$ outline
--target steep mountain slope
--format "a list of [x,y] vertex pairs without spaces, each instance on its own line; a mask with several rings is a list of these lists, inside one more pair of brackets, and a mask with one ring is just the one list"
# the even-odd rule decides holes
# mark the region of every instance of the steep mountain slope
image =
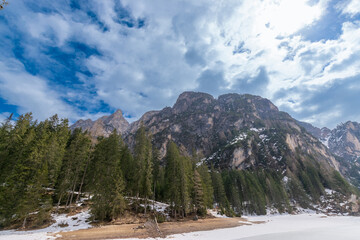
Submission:
[[[132,143],[132,137],[141,122],[148,128],[153,135],[155,144],[161,149],[162,156],[165,155],[167,142],[171,140],[178,144],[184,153],[191,154],[194,150],[205,157],[216,156],[216,163],[225,168],[245,169],[257,164],[277,167],[286,162],[286,157],[294,158],[298,151],[301,151],[300,158],[304,157],[304,154],[314,156],[318,162],[323,162],[338,170],[338,163],[326,148],[297,124],[297,122],[286,113],[280,111],[268,100],[257,96],[233,94],[221,95],[218,99],[214,99],[211,95],[203,93],[186,92],[181,94],[173,107],[168,107],[160,111],[147,113],[137,122],[131,124],[126,137],[128,142]],[[283,160],[277,160],[282,156]],[[262,156],[258,155],[261,151]],[[260,159],[265,160],[261,163]]]
[[94,137],[103,136],[108,137],[114,129],[116,129],[118,133],[124,134],[127,129],[128,129],[129,125],[129,124],[125,118],[124,118],[121,110],[117,110],[116,112],[109,116],[104,116],[100,118],[95,121],[89,120],[91,119],[83,120],[79,120],[69,128],[72,130],[76,128],[82,128],[82,130],[87,131]]
[[[310,202],[316,203],[328,187],[346,195],[350,193],[350,188],[335,169],[339,171],[339,163],[325,146],[303,128],[298,125],[296,121],[286,113],[280,111],[268,100],[254,95],[225,94],[215,99],[210,95],[205,93],[186,92],[181,94],[173,107],[167,107],[160,111],[147,113],[138,121],[130,125],[129,130],[126,135],[126,142],[133,146],[135,132],[141,122],[153,135],[153,142],[160,150],[161,156],[165,156],[167,143],[171,140],[177,144],[183,153],[189,156],[196,152],[198,156],[203,156],[201,161],[220,169],[224,174],[235,169],[243,171],[245,175],[237,176],[237,173],[226,182],[229,198],[239,192],[243,202],[251,202],[248,206],[240,208],[259,213],[263,213],[264,209],[255,209],[255,206],[260,206],[261,202],[253,203],[266,196],[262,201],[270,205],[280,201],[281,209],[288,208],[291,202],[307,207]],[[277,194],[282,200],[276,199]],[[233,201],[232,205],[236,204],[237,200]],[[249,179],[245,181],[240,179]]]
[[[326,128],[319,129],[307,123],[299,123],[303,126],[316,137],[320,139],[329,149],[332,153],[336,155],[338,160],[340,164],[340,169],[341,173],[349,179],[352,183],[358,187],[360,187],[360,123],[348,121],[339,125],[334,129],[330,130]],[[321,134],[317,134],[319,131]]]

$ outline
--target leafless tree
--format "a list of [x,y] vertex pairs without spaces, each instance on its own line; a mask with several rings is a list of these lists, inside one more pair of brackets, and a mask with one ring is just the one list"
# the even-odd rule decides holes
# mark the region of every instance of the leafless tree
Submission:
[[0,10],[3,10],[4,8],[8,3],[6,0],[0,0]]

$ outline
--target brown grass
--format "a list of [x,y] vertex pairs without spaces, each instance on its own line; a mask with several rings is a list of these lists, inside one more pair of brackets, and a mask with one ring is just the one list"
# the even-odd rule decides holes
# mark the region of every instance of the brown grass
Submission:
[[[166,222],[158,225],[160,232],[158,231],[154,222],[149,221],[145,223],[135,224],[110,225],[87,229],[70,232],[65,232],[57,233],[62,236],[56,239],[64,239],[95,240],[104,239],[127,238],[137,238],[160,237],[164,237],[169,235],[199,231],[204,231],[222,228],[230,228],[250,224],[246,219],[238,218],[207,218],[205,219],[200,219],[197,221],[187,220],[189,221]],[[54,237],[58,234],[53,234]]]

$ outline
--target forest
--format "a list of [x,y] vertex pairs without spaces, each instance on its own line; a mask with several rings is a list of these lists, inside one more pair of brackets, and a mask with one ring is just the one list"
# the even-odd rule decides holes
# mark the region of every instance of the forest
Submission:
[[[9,119],[3,123],[0,129],[0,228],[12,227],[43,226],[51,220],[51,213],[55,212],[61,207],[70,213],[84,195],[91,199],[90,206],[93,221],[104,222],[120,218],[126,210],[165,220],[163,216],[151,211],[150,201],[154,200],[170,204],[169,215],[173,218],[183,218],[190,215],[205,216],[208,208],[218,208],[219,212],[228,216],[238,216],[244,213],[266,214],[266,206],[273,206],[280,212],[291,211],[290,199],[296,198],[306,206],[308,196],[319,197],[319,192],[324,191],[321,184],[315,185],[317,179],[308,180],[306,174],[302,177],[307,180],[307,195],[303,192],[299,182],[297,187],[286,188],[282,181],[282,177],[278,172],[264,169],[242,170],[225,169],[221,170],[201,162],[201,157],[195,153],[188,155],[181,154],[177,145],[169,140],[165,157],[161,160],[159,150],[154,147],[151,134],[142,126],[137,130],[133,150],[127,146],[120,135],[115,131],[108,137],[100,137],[95,140],[87,133],[78,128],[70,132],[68,119],[61,119],[56,115],[44,121],[34,121],[31,112],[18,117],[16,121]],[[309,172],[313,179],[316,174]]]

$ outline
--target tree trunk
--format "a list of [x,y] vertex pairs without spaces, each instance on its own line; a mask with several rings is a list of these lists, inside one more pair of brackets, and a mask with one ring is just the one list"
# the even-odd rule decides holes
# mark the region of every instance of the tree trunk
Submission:
[[146,216],[147,210],[147,196],[145,199],[145,203],[144,207],[145,205],[144,216]]
[[79,198],[81,194],[82,188],[84,181],[88,166],[88,165],[90,161],[90,157],[89,157],[85,168],[83,176],[81,182],[78,193],[78,195],[75,202],[78,202]]
[[27,217],[25,217],[22,225],[22,229],[25,229],[26,225],[26,223]]
[[136,210],[135,208],[136,211],[134,212],[138,213],[138,205],[139,203],[138,198],[139,194],[137,192],[136,197],[136,202],[135,206]]
[[67,209],[70,199],[71,195],[68,193],[68,196],[65,206]]
[[71,206],[73,198],[74,193],[76,186],[77,181],[75,181],[73,187],[70,200],[69,206]]
[[56,211],[57,213],[61,202],[62,196],[64,194],[61,194],[58,201]]

